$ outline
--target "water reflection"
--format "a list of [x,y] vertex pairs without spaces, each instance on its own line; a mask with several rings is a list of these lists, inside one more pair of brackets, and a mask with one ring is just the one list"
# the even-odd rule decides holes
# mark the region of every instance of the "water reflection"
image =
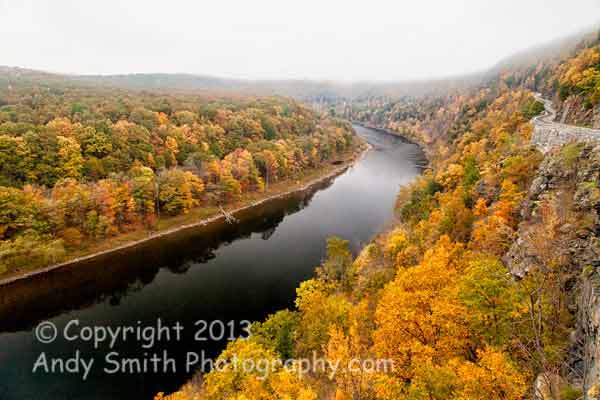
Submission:
[[175,274],[186,274],[190,268],[204,264],[215,258],[215,249],[238,240],[248,239],[255,233],[260,234],[263,240],[268,240],[287,215],[295,213],[310,205],[311,200],[315,193],[332,185],[333,179],[314,185],[309,191],[293,194],[264,203],[255,208],[236,214],[240,222],[236,224],[220,223],[205,227],[196,227],[131,248],[75,264],[32,279],[17,282],[0,290],[0,331],[9,332],[29,329],[35,326],[38,322],[69,311],[108,301],[111,306],[118,306],[123,298],[153,282],[160,269],[165,268]]
[[[400,185],[409,183],[420,173],[424,158],[418,147],[399,138],[356,126],[357,132],[368,140],[375,149],[343,175],[308,192],[278,199],[237,216],[243,223],[231,225],[225,223],[189,230],[148,242],[141,246],[86,261],[76,268],[68,268],[0,289],[0,388],[0,399],[68,399],[151,398],[157,391],[174,391],[192,375],[182,369],[173,374],[106,375],[101,369],[93,371],[84,383],[78,375],[31,374],[32,366],[41,352],[57,357],[69,357],[78,349],[83,356],[103,359],[108,349],[60,340],[46,346],[34,340],[31,329],[41,320],[49,319],[61,329],[72,319],[79,319],[82,325],[121,326],[134,324],[153,325],[159,317],[167,326],[179,322],[185,326],[188,334],[180,341],[160,344],[153,351],[168,351],[171,356],[181,360],[187,351],[206,351],[208,355],[217,355],[226,345],[224,341],[199,343],[192,337],[196,320],[263,320],[269,313],[292,306],[298,284],[310,277],[324,255],[326,238],[335,235],[349,240],[353,251],[357,251],[393,219],[393,204]],[[139,356],[144,350],[136,343],[118,343],[114,350],[125,356]]]

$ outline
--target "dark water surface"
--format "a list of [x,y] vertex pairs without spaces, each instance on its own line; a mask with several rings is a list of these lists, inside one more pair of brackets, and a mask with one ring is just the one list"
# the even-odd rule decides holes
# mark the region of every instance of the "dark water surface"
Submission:
[[[150,399],[157,391],[174,391],[193,375],[185,367],[187,353],[205,351],[207,357],[217,355],[226,345],[225,341],[195,341],[196,320],[222,321],[261,320],[274,311],[292,306],[297,285],[310,277],[324,255],[326,238],[335,235],[350,240],[354,252],[383,229],[392,216],[393,204],[400,185],[410,183],[420,172],[425,160],[420,148],[397,137],[356,126],[355,130],[373,146],[366,157],[341,176],[319,185],[308,193],[297,194],[271,202],[241,215],[245,222],[234,226],[225,224],[189,230],[138,247],[89,261],[78,267],[59,271],[0,289],[0,399]],[[162,340],[149,350],[140,347],[148,341],[120,340],[111,349],[106,342],[95,349],[93,343],[82,340],[69,341],[63,337],[63,329],[69,321],[79,320],[79,327],[156,326],[160,317],[163,326],[174,326],[178,322],[185,328],[179,340]],[[109,352],[118,352],[114,359],[132,358],[141,362],[156,353],[176,360],[176,372],[154,373],[151,362],[146,373],[109,374],[103,370],[114,368],[105,358]],[[83,380],[83,368],[74,371],[75,360],[70,362],[71,372],[44,373],[40,367],[35,374],[31,371],[40,354],[65,361],[78,353],[82,359],[95,359],[87,379]],[[44,319],[58,327],[59,337],[49,345],[35,339],[34,329]],[[240,334],[243,324],[235,322],[235,335]],[[72,328],[69,333],[79,333],[80,329]]]

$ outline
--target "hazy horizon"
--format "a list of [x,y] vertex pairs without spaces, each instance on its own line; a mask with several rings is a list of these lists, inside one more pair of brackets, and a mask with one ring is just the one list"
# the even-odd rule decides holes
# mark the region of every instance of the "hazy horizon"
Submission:
[[382,0],[375,0],[368,3],[330,1],[326,3],[310,0],[294,6],[268,1],[255,4],[233,0],[207,4],[186,4],[179,0],[170,1],[169,7],[157,7],[158,3],[134,1],[123,4],[113,1],[94,4],[64,1],[38,4],[31,0],[16,2],[0,0],[0,33],[12,39],[3,43],[3,58],[0,64],[67,74],[100,75],[144,73],[177,73],[246,80],[307,80],[346,83],[359,82],[378,83],[453,78],[483,71],[515,53],[579,32],[599,23],[600,2],[589,0],[570,2],[536,0],[523,4],[513,0],[499,4],[483,4],[469,0],[455,0],[436,5],[432,0],[410,5],[388,4]]

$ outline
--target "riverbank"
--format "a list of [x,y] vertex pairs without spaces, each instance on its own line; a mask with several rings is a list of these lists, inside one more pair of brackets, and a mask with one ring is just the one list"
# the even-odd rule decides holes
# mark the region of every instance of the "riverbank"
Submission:
[[[78,264],[101,256],[142,245],[149,241],[175,234],[181,231],[223,222],[225,217],[217,207],[199,207],[191,210],[188,214],[174,217],[163,218],[157,224],[157,229],[151,232],[144,230],[137,230],[103,240],[88,246],[83,250],[77,251],[68,255],[66,260],[49,266],[30,270],[15,271],[5,275],[0,280],[0,286],[5,286],[9,284],[60,269],[74,267]],[[234,216],[238,213],[277,199],[296,193],[306,191],[323,182],[334,178],[340,175],[362,158],[371,147],[366,143],[361,143],[353,149],[340,155],[335,161],[331,161],[317,170],[312,170],[298,180],[277,182],[264,192],[250,193],[242,200],[228,205],[224,208],[227,213]]]
[[[314,269],[327,256],[326,240],[334,235],[349,241],[354,253],[370,240],[393,218],[393,207],[399,186],[409,184],[421,173],[424,157],[417,147],[395,137],[355,126],[356,134],[370,143],[373,148],[338,177],[322,181],[309,189],[275,199],[235,214],[241,223],[229,224],[223,220],[147,241],[140,245],[87,260],[76,265],[17,281],[0,289],[0,347],[5,350],[0,368],[5,390],[27,398],[43,397],[52,400],[74,397],[89,400],[104,398],[151,398],[158,392],[174,392],[192,378],[184,366],[186,354],[192,349],[214,359],[225,349],[225,341],[195,341],[196,321],[262,321],[275,311],[293,308],[296,290],[300,283],[314,276]],[[83,326],[155,326],[159,317],[166,327],[178,323],[185,328],[180,341],[158,341],[152,351],[161,354],[165,351],[177,361],[176,372],[167,374],[104,374],[101,366],[84,382],[75,374],[28,374],[40,351],[59,356],[73,353],[73,342],[57,340],[50,344],[41,344],[32,339],[39,321],[51,321],[61,333],[70,320],[79,319]],[[77,348],[83,358],[97,358],[100,363],[107,351],[115,351],[127,358],[142,357],[138,341],[119,341],[113,348],[95,348],[92,342],[77,342]]]
[[408,143],[414,144],[420,148],[425,156],[427,160],[427,166],[429,166],[430,158],[430,149],[426,145],[422,143],[417,140],[410,138],[398,132],[382,127],[368,124],[358,121],[352,121],[352,124],[356,125],[373,130],[374,131],[401,138]]

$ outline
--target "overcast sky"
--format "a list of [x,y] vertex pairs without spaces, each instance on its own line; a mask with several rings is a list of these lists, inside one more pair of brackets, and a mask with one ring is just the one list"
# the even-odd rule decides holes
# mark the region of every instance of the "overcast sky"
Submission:
[[143,72],[182,72],[241,78],[302,78],[340,80],[401,80],[456,75],[487,68],[516,51],[576,32],[600,21],[600,0],[506,0],[498,1],[476,0],[361,0],[204,0],[190,1],[110,0],[94,1],[38,0],[0,0],[0,65],[18,66],[57,72],[96,74]]

